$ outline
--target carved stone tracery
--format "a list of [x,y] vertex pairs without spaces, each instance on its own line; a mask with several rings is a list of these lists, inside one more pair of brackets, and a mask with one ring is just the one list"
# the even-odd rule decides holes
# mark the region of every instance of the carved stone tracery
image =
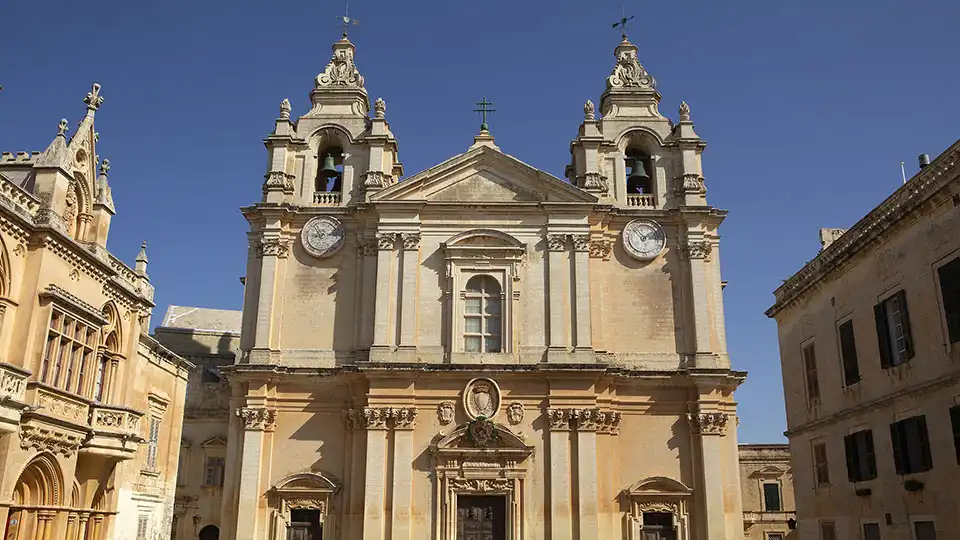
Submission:
[[453,489],[462,492],[484,493],[499,492],[507,492],[513,490],[513,481],[508,479],[463,479],[457,478],[450,480],[449,486]]

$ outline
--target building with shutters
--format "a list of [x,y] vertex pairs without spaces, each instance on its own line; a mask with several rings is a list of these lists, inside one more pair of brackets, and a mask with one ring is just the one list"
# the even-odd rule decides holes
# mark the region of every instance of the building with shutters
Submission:
[[103,100],[97,83],[86,97],[79,121],[72,130],[66,118],[50,128],[57,133],[44,152],[0,153],[0,511],[6,540],[56,540],[161,539],[169,534],[187,374],[193,366],[148,335],[154,299],[144,244],[132,267],[107,250],[107,239],[116,210],[111,193],[108,161],[97,156],[99,136],[93,123]]
[[706,143],[695,133],[690,108],[683,102],[674,121],[659,112],[661,96],[626,36],[616,47],[600,101],[574,104],[583,121],[571,127],[571,156],[563,179],[530,166],[498,146],[486,121],[476,135],[464,133],[463,152],[412,176],[405,176],[383,98],[370,101],[356,46],[345,37],[334,44],[332,58],[314,79],[307,104],[297,116],[286,99],[269,137],[262,199],[242,209],[250,228],[239,354],[234,365],[222,368],[231,385],[220,536],[233,540],[527,539],[740,540],[743,535],[734,392],[746,374],[733,370],[726,350],[718,228],[727,213],[709,205],[700,159]]
[[739,444],[739,459],[745,540],[795,540],[797,536],[793,473],[790,463],[789,445],[784,444]]
[[960,142],[956,142],[931,163],[922,155],[920,171],[848,230],[824,229],[821,233],[823,247],[819,254],[775,291],[775,303],[766,313],[777,321],[787,414],[788,435],[797,496],[798,540],[863,538],[869,540],[924,540],[960,538],[960,467],[960,203]]

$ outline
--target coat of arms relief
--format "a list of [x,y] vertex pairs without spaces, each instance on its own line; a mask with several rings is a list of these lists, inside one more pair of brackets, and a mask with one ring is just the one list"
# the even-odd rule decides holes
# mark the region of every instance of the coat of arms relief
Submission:
[[485,378],[477,378],[470,381],[466,386],[463,393],[463,405],[468,417],[472,420],[479,418],[491,419],[495,417],[499,411],[501,403],[500,389],[496,382],[491,379]]

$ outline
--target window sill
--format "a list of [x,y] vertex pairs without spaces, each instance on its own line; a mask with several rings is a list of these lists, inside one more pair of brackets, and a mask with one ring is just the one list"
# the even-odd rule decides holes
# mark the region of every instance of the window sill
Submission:
[[161,473],[159,470],[145,469],[141,469],[140,472],[141,476],[145,476],[154,478],[158,478],[159,477]]

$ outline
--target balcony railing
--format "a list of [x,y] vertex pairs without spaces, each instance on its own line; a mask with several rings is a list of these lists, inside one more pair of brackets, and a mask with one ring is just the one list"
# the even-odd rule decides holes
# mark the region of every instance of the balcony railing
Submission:
[[101,405],[96,405],[91,408],[90,419],[90,426],[96,433],[125,435],[129,437],[138,436],[140,431],[140,421],[143,414],[133,410],[119,407],[112,407]]
[[341,202],[341,192],[315,192],[313,198],[313,203],[325,206],[339,206]]
[[10,364],[0,362],[0,434],[13,433],[18,430],[25,399],[27,383],[29,372]]
[[754,524],[757,523],[783,523],[791,519],[796,519],[796,512],[790,511],[771,512],[743,511],[743,519],[744,523]]
[[656,207],[655,195],[651,194],[627,194],[627,207],[652,208]]

